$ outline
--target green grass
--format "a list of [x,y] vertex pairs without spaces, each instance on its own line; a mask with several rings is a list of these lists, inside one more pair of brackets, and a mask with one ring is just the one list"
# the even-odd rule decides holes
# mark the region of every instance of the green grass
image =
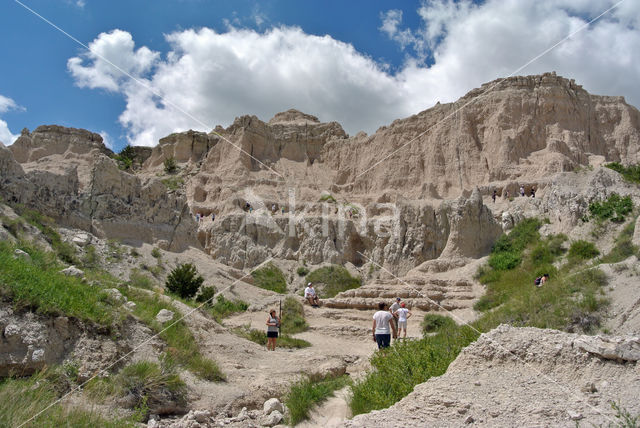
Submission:
[[[264,346],[267,344],[266,330],[251,329],[247,327],[239,327],[232,330],[238,335],[244,338]],[[310,347],[311,343],[302,339],[293,338],[285,334],[283,334],[278,337],[276,346],[278,347],[296,349]]]
[[178,176],[173,176],[167,178],[161,179],[161,181],[165,186],[168,190],[176,190],[182,187],[184,183],[184,179],[182,177]]
[[130,272],[129,279],[129,284],[133,287],[151,290],[154,288],[155,281],[149,276],[143,273],[138,269],[134,269]]
[[51,218],[40,213],[40,212],[27,208],[22,205],[16,205],[13,208],[22,218],[35,227],[43,234],[45,238],[59,258],[66,263],[71,264],[79,264],[75,248],[72,244],[62,241],[60,234],[57,231],[55,221]]
[[[180,313],[174,306],[162,299],[157,295],[150,295],[143,291],[124,287],[119,290],[131,301],[137,303],[133,313],[156,332],[163,331],[159,335],[169,345],[168,353],[177,363],[185,367],[203,379],[211,381],[221,381],[226,379],[214,361],[204,358],[201,354],[198,346],[191,332],[183,320],[172,325],[174,321],[170,321],[163,325],[156,321],[155,317],[161,309],[166,309],[176,313],[174,320],[178,318]],[[171,325],[167,330],[161,331],[168,325]]]
[[223,319],[235,313],[243,312],[247,310],[250,304],[240,300],[228,300],[223,295],[218,295],[215,304],[211,305],[209,311],[214,318],[218,323],[221,323]]
[[621,174],[626,181],[634,183],[640,183],[640,165],[634,165],[624,166],[617,162],[613,162],[611,163],[603,165]]
[[282,306],[281,325],[281,332],[285,332],[288,334],[293,334],[306,331],[309,327],[305,319],[303,306],[295,297],[288,296],[285,300]]
[[[431,377],[443,374],[462,349],[475,340],[481,332],[487,332],[503,323],[519,327],[527,326],[591,333],[598,329],[601,315],[608,302],[603,292],[607,281],[605,274],[596,268],[585,266],[584,262],[568,263],[558,269],[553,265],[563,253],[562,244],[567,238],[563,236],[553,236],[540,241],[537,229],[541,223],[537,221],[524,221],[516,226],[509,236],[500,238],[493,249],[494,253],[509,252],[520,259],[520,264],[509,269],[499,264],[499,270],[487,265],[480,269],[476,277],[487,286],[487,293],[475,304],[475,309],[482,312],[478,320],[468,326],[461,326],[430,316],[428,320],[428,332],[435,330],[436,334],[427,336],[420,340],[394,342],[390,348],[376,352],[371,359],[372,371],[353,386],[353,393],[350,405],[354,415],[388,407],[401,399],[413,390],[414,386],[425,381]],[[544,273],[550,273],[550,280],[540,288],[533,286],[534,279]]]
[[284,400],[285,404],[289,410],[289,424],[295,425],[309,418],[309,413],[313,406],[320,404],[333,394],[333,392],[351,384],[351,379],[346,375],[336,377],[329,377],[321,378],[305,376],[291,386],[289,391]]
[[569,249],[568,258],[571,260],[588,260],[593,258],[599,255],[600,253],[597,249],[593,243],[587,241],[581,240],[577,240],[572,243]]
[[261,268],[253,271],[251,274],[254,280],[254,285],[261,288],[281,293],[285,293],[287,290],[287,285],[285,277],[283,273],[276,265],[270,262]]
[[393,346],[385,350],[376,352],[370,361],[373,369],[364,379],[356,382],[352,388],[352,397],[350,405],[353,414],[355,415],[389,407],[411,392],[416,384],[422,383],[432,377],[444,374],[449,365],[463,348],[475,340],[479,336],[476,332],[467,326],[461,327],[454,326],[443,330],[439,334],[416,341],[395,341]]
[[635,219],[626,225],[616,239],[615,244],[611,251],[600,259],[601,263],[617,263],[622,261],[635,254],[638,254],[638,249],[632,242],[633,235],[634,235],[636,219]]
[[299,276],[306,276],[310,271],[307,267],[303,266],[301,266],[297,268],[297,271],[296,271]]
[[336,203],[336,199],[330,194],[325,194],[320,197],[319,201],[322,202]]
[[15,308],[25,308],[34,309],[39,313],[51,315],[61,315],[73,317],[105,326],[110,326],[119,321],[116,308],[109,301],[106,294],[98,287],[89,286],[77,278],[66,276],[58,272],[64,267],[57,263],[50,253],[45,252],[24,244],[18,246],[31,255],[32,262],[26,261],[20,258],[16,259],[13,256],[14,247],[5,242],[0,242],[0,293],[12,301]]
[[425,315],[421,324],[423,335],[426,335],[456,326],[456,322],[450,317],[442,315],[436,314],[431,314],[429,313]]
[[362,279],[360,278],[351,276],[347,269],[338,265],[332,265],[317,269],[307,275],[306,280],[315,284],[324,284],[322,291],[322,298],[330,298],[334,297],[339,293],[350,289],[359,288],[362,284]]
[[[60,397],[56,385],[46,378],[46,374],[41,373],[28,378],[19,379],[7,378],[0,381],[0,427],[14,427],[23,423],[55,402]],[[91,428],[95,427],[116,428],[136,427],[138,422],[143,421],[139,412],[128,418],[109,420],[98,414],[93,412],[74,409],[68,409],[59,404],[54,404],[51,407],[25,425],[25,427],[34,428],[83,427]]]

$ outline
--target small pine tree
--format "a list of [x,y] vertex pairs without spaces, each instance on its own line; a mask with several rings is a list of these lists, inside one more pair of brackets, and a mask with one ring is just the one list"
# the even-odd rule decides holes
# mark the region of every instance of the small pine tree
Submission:
[[166,173],[171,174],[175,173],[176,172],[178,168],[177,163],[174,157],[169,157],[164,160],[164,169]]
[[168,291],[182,298],[189,299],[196,295],[200,287],[204,281],[204,278],[198,274],[196,267],[190,263],[178,265],[168,276],[165,284]]

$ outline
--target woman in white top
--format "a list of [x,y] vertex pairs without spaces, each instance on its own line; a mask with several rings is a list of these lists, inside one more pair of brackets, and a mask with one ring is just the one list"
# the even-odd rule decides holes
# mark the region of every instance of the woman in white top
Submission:
[[403,337],[406,338],[407,328],[407,319],[412,315],[410,310],[406,309],[404,301],[402,302],[399,309],[394,313],[398,320],[398,335],[404,329],[404,333]]
[[280,318],[276,314],[276,309],[271,309],[270,313],[266,323],[267,327],[267,349],[273,351],[275,350],[276,342],[278,335],[280,323]]

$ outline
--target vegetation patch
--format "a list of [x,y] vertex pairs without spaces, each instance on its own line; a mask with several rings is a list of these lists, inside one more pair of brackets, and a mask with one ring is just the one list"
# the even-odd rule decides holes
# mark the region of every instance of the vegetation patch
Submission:
[[[137,411],[132,417],[119,419],[109,420],[94,412],[66,408],[59,404],[52,404],[61,396],[55,384],[48,379],[45,372],[21,379],[7,378],[0,381],[0,427],[15,427],[27,422],[23,427],[36,428],[79,427],[135,428],[143,419]],[[30,420],[33,416],[46,409],[43,413]]]
[[640,183],[640,165],[634,165],[624,166],[616,161],[611,163],[603,165],[621,174],[626,181],[634,183]]
[[303,306],[295,297],[287,296],[282,307],[281,324],[281,330],[289,334],[293,334],[308,330],[308,325],[305,319]]
[[63,262],[70,264],[78,264],[77,254],[74,245],[67,242],[62,241],[60,234],[57,231],[55,221],[51,218],[42,214],[36,210],[29,209],[22,205],[17,205],[13,207],[17,213],[30,224],[34,226],[41,232],[56,254]]
[[572,243],[569,249],[568,256],[570,260],[586,260],[591,259],[599,255],[600,253],[597,249],[593,243],[587,241],[581,240],[577,240]]
[[176,190],[182,187],[184,183],[184,179],[182,177],[178,176],[173,176],[167,178],[161,179],[161,181],[165,186],[168,190]]
[[[596,268],[586,268],[582,263],[568,263],[558,269],[553,265],[563,253],[562,244],[567,238],[563,236],[553,236],[541,241],[537,230],[541,223],[536,220],[525,220],[516,226],[508,237],[501,237],[494,247],[492,253],[509,252],[522,261],[508,270],[501,264],[498,269],[488,265],[480,269],[476,277],[487,286],[487,292],[474,307],[483,313],[477,321],[467,326],[458,326],[436,318],[429,318],[427,333],[435,329],[435,334],[427,336],[420,340],[395,342],[392,347],[376,352],[371,359],[372,371],[363,379],[354,385],[350,406],[354,415],[388,407],[401,399],[413,390],[414,386],[425,381],[431,377],[443,374],[462,349],[475,340],[481,332],[487,332],[503,323],[519,327],[551,328],[573,332],[593,332],[598,328],[603,308],[609,303],[604,294],[606,275]],[[547,272],[551,278],[541,287],[535,287],[533,279]]]
[[310,271],[307,267],[303,266],[299,266],[301,267],[298,267],[297,271],[296,271],[299,276],[306,276]]
[[[233,331],[238,335],[244,338],[264,346],[266,346],[267,342],[266,331],[256,329],[252,329],[247,326],[243,326],[234,329]],[[298,349],[303,348],[310,347],[311,343],[302,339],[293,338],[286,334],[281,334],[277,340],[277,347]]]
[[242,300],[229,300],[221,295],[217,297],[216,303],[211,306],[209,311],[214,318],[218,323],[221,323],[223,319],[233,314],[246,311],[250,305]]
[[156,321],[155,317],[162,308],[180,314],[174,306],[163,300],[157,295],[151,295],[144,291],[124,287],[119,290],[130,300],[136,303],[134,314],[157,333],[169,346],[168,353],[176,363],[182,365],[203,379],[213,381],[221,381],[226,379],[214,361],[204,358],[201,354],[198,346],[191,332],[183,320],[177,322],[170,321],[163,325]]
[[594,219],[601,222],[608,219],[613,222],[620,223],[625,222],[625,216],[633,211],[633,203],[630,196],[622,197],[616,193],[612,193],[605,201],[591,203],[589,206],[590,217],[582,219],[585,220]]
[[138,269],[133,269],[129,276],[129,285],[133,287],[151,290],[154,286],[155,282],[151,277],[143,273]]
[[636,220],[635,219],[626,225],[616,239],[615,244],[611,251],[600,259],[602,263],[617,263],[622,261],[635,254],[638,254],[638,248],[632,243],[635,227]]
[[431,333],[437,332],[441,330],[451,328],[457,325],[454,320],[450,317],[442,315],[436,314],[425,314],[421,325],[422,327],[423,335],[427,335]]
[[320,197],[319,201],[322,202],[336,203],[336,199],[330,194],[324,194]]
[[177,162],[174,157],[171,157],[164,159],[163,163],[164,165],[164,169],[165,173],[169,174],[173,174],[177,172],[179,168]]
[[270,262],[261,268],[254,270],[251,274],[254,280],[254,285],[258,287],[280,293],[285,293],[287,290],[287,285],[285,277],[283,273],[276,265]]
[[315,284],[323,284],[322,293],[322,298],[330,298],[334,297],[339,293],[350,289],[359,288],[362,284],[362,279],[358,277],[353,277],[345,267],[337,265],[332,265],[317,269],[307,275],[307,280]]
[[329,397],[333,395],[334,391],[341,389],[350,384],[352,380],[346,375],[336,377],[318,377],[306,376],[293,384],[285,397],[284,401],[290,413],[289,418],[290,425],[296,425],[309,417],[309,413],[313,406],[320,404]]
[[[107,295],[99,288],[91,287],[74,277],[69,277],[59,272],[64,266],[60,266],[52,254],[40,250],[34,247],[23,244],[17,247],[10,245],[6,242],[0,242],[0,293],[12,300],[15,308],[26,308],[33,309],[42,314],[71,316],[82,320],[89,321],[105,326],[110,326],[118,321],[115,316],[117,309],[110,303]],[[31,261],[21,258],[14,258],[13,254],[16,247],[25,251],[31,256]]]

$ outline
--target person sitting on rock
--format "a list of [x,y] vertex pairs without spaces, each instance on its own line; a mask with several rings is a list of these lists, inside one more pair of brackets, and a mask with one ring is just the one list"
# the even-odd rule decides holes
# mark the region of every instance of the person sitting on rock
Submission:
[[304,296],[312,307],[318,307],[319,303],[319,300],[311,282],[310,281],[304,291]]

